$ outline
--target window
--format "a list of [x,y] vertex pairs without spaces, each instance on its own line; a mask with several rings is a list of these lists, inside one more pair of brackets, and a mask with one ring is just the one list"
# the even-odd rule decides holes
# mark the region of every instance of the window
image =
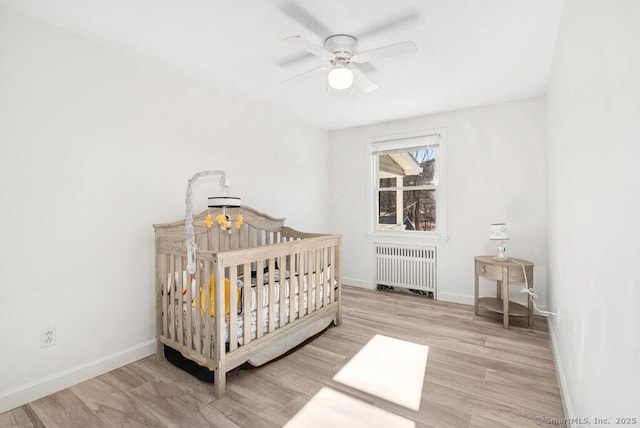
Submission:
[[444,183],[444,129],[436,132],[432,131],[421,135],[371,142],[371,158],[373,185],[373,233],[388,232],[405,235],[410,234],[441,236],[446,236],[446,191]]

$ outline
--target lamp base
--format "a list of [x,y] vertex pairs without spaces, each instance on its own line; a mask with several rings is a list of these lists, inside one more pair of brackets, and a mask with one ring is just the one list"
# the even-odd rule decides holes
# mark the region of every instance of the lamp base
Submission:
[[501,261],[505,262],[510,260],[509,259],[506,255],[506,248],[502,240],[500,243],[496,248],[497,252],[496,256],[493,257],[493,260],[497,261]]

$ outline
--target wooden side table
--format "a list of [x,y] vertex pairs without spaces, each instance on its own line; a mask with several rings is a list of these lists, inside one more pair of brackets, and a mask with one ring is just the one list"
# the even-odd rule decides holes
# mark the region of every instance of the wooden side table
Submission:
[[[533,306],[531,300],[527,299],[528,305],[525,306],[515,302],[509,301],[509,287],[510,283],[525,283],[525,273],[529,288],[533,288],[533,263],[525,260],[512,258],[507,262],[494,260],[492,256],[475,256],[475,314],[479,315],[479,308],[483,308],[495,312],[503,314],[503,322],[504,328],[509,328],[509,316],[524,316],[528,317],[528,326],[533,327]],[[497,285],[496,298],[490,297],[479,297],[479,276],[495,280]]]

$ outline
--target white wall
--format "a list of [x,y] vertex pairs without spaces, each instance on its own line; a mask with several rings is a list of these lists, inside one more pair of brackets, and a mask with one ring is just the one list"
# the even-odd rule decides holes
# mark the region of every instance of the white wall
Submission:
[[[287,217],[290,226],[313,232],[328,229],[328,133],[183,77],[158,65],[105,46],[0,6],[0,275],[0,412],[149,354],[153,350],[154,328],[153,301],[153,225],[183,218],[186,182],[195,172],[205,169],[226,169],[232,180],[232,189],[246,204],[273,215]],[[199,180],[194,190],[195,210],[205,209],[206,196],[219,192],[217,178]],[[40,348],[40,328],[57,327],[57,345]]]
[[640,258],[640,217],[638,213],[640,188],[640,4],[637,0],[566,0],[565,7],[547,95],[548,121],[548,238],[550,307],[560,315],[551,326],[566,406],[570,417],[608,417],[613,426],[616,417],[640,417],[640,371],[638,367],[640,360],[640,286],[637,269]]
[[473,300],[473,256],[495,253],[495,244],[488,240],[489,224],[498,221],[507,221],[512,238],[507,244],[508,254],[535,262],[535,287],[540,295],[540,305],[545,307],[546,295],[545,186],[545,108],[543,99],[539,98],[423,117],[414,118],[330,133],[331,181],[331,223],[333,231],[344,235],[343,262],[344,283],[373,288],[374,272],[373,244],[377,240],[367,233],[367,219],[371,212],[367,202],[367,181],[370,176],[367,155],[367,139],[447,127],[448,141],[448,242],[438,243],[438,299],[471,304]]

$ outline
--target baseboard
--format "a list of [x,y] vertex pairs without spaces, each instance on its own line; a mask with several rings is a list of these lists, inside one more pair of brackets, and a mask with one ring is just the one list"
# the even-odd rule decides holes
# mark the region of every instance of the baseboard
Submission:
[[474,296],[472,295],[460,294],[443,292],[438,290],[436,294],[438,301],[442,301],[446,302],[462,304],[469,305],[474,305]]
[[361,288],[369,289],[373,290],[376,289],[375,285],[370,281],[366,281],[353,278],[343,277],[341,282],[345,285],[348,285]]
[[[474,295],[467,295],[441,292],[437,291],[437,300],[453,303],[457,303],[469,305],[474,305]],[[368,281],[365,281],[352,278],[343,278],[342,281],[344,285],[354,286],[356,287],[375,290],[377,288],[374,284]]]
[[560,387],[560,391],[565,420],[567,421],[567,427],[571,428],[570,422],[574,416],[573,408],[571,402],[564,373],[562,362],[559,357],[558,346],[555,333],[555,329],[549,321],[548,325],[552,346],[552,351],[556,369],[556,375],[558,383]]
[[0,398],[0,414],[77,384],[148,356],[156,352],[156,340],[154,339],[106,356],[60,372],[1,393]]
[[[440,290],[436,290],[436,299],[440,301],[469,305],[474,305],[474,294],[466,294],[450,293]],[[361,288],[375,290],[376,286],[373,282],[349,277],[343,277],[341,282],[345,285],[353,286]],[[527,296],[523,293],[513,293],[509,299],[525,305],[527,304]],[[538,308],[542,310],[546,310],[546,305],[538,305]]]

